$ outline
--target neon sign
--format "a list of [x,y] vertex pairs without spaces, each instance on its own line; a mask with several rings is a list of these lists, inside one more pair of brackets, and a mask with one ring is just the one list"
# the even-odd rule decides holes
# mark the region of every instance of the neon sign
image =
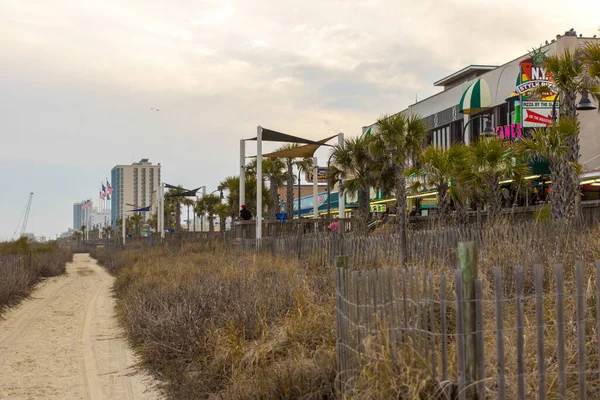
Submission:
[[508,140],[517,138],[522,136],[522,131],[520,122],[519,124],[514,124],[503,126],[499,126],[495,128],[495,132],[500,140]]

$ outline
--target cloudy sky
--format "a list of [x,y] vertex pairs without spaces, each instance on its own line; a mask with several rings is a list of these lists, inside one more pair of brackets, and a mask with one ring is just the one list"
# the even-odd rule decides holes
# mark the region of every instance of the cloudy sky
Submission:
[[363,0],[218,0],[0,0],[0,168],[3,184],[0,193],[0,240],[12,237],[30,192],[35,192],[28,231],[49,237],[66,230],[72,223],[72,203],[87,198],[96,198],[101,180],[108,178],[112,166],[145,158],[162,164],[164,181],[193,188],[204,184],[212,191],[223,177],[237,173],[239,138],[254,136],[257,125],[316,139],[342,131],[353,136],[383,113],[393,113],[436,92],[433,82],[471,63],[505,63],[571,27],[587,36],[595,35],[600,24],[600,3],[588,1],[503,2],[476,0]]

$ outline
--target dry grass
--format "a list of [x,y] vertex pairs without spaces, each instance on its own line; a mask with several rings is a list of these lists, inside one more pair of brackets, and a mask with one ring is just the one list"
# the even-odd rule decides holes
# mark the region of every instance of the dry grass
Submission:
[[[490,399],[497,396],[497,361],[493,266],[500,266],[503,272],[503,308],[506,390],[506,398],[517,398],[516,276],[516,266],[524,266],[524,326],[524,361],[526,377],[526,398],[534,398],[538,392],[537,341],[533,266],[540,263],[544,272],[544,354],[546,373],[545,389],[549,398],[556,398],[558,389],[558,373],[555,264],[562,264],[564,268],[565,347],[567,379],[567,399],[578,399],[578,355],[575,263],[581,260],[584,264],[586,307],[585,315],[586,325],[585,351],[587,358],[586,371],[587,395],[594,398],[600,393],[598,339],[598,325],[596,304],[595,261],[600,259],[600,229],[577,233],[567,228],[562,232],[557,232],[542,239],[525,231],[517,238],[496,233],[486,239],[488,244],[480,248],[478,270],[483,287],[483,309],[484,321],[486,394]],[[423,347],[415,346],[415,355],[411,340],[393,347],[387,333],[389,323],[384,314],[379,314],[380,328],[377,335],[369,336],[361,342],[362,354],[347,386],[347,398],[366,399],[451,399],[456,397],[457,366],[455,337],[448,337],[449,372],[450,382],[440,382],[441,337],[436,337],[436,357],[438,361],[438,381],[431,379],[431,365],[423,362]],[[426,269],[433,272],[435,290],[439,287],[440,276],[445,275],[448,283],[446,298],[449,302],[447,310],[448,334],[456,333],[453,276],[456,265],[449,262],[453,257],[440,257],[426,262],[412,260],[409,266],[420,271]],[[440,308],[437,303],[434,310],[439,319]],[[439,293],[435,293],[435,300],[440,300]],[[436,332],[440,332],[438,318]]]
[[213,249],[204,252],[194,245],[181,247],[93,254],[117,276],[116,288],[122,320],[145,361],[146,366],[165,382],[165,390],[172,398],[267,399],[290,398],[317,399],[333,398],[333,383],[336,375],[334,343],[335,323],[333,274],[331,270],[310,267],[296,262],[267,256],[233,257]]
[[28,295],[34,287],[42,278],[60,275],[65,272],[66,264],[72,260],[72,254],[69,250],[60,248],[55,245],[39,246],[30,247],[27,243],[20,243],[13,242],[0,245],[1,254],[0,259],[0,313],[7,308],[16,304]]
[[[322,254],[305,254],[302,262],[265,255],[233,256],[217,246],[201,249],[197,245],[99,253],[94,256],[118,276],[116,287],[123,321],[150,369],[166,382],[166,390],[174,398],[254,399],[288,398],[317,399],[333,398],[336,374],[334,286],[331,268],[322,265]],[[486,245],[479,252],[479,277],[483,282],[485,343],[486,389],[488,397],[495,397],[497,369],[493,267],[500,266],[503,271],[505,362],[507,398],[516,398],[516,335],[515,266],[525,266],[525,361],[527,398],[538,392],[537,365],[533,264],[541,264],[544,269],[544,292],[546,390],[550,398],[556,398],[557,384],[556,306],[554,264],[564,263],[567,373],[567,397],[577,399],[577,350],[574,264],[581,259],[585,264],[587,305],[586,309],[587,371],[597,371],[599,361],[596,321],[594,261],[600,258],[600,229],[575,234],[567,229],[541,237],[526,228],[517,236],[502,227],[484,233]],[[456,397],[456,343],[453,337],[448,337],[449,381],[442,382],[432,379],[430,366],[425,363],[420,348],[413,348],[410,340],[398,346],[392,346],[382,319],[380,332],[363,340],[363,354],[347,386],[347,399],[447,399]],[[447,311],[448,333],[455,333],[455,318],[453,276],[455,256],[439,255],[408,261],[411,268],[432,270],[436,289],[443,274],[448,278]],[[595,396],[600,388],[596,372],[587,377],[588,395]],[[436,349],[438,363],[442,357],[439,336]]]

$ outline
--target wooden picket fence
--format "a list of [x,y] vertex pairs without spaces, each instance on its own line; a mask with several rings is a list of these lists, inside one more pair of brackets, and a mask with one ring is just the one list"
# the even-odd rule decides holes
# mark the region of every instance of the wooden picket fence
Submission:
[[[425,270],[386,268],[362,270],[349,268],[347,256],[337,257],[335,265],[338,378],[338,390],[341,395],[351,397],[360,387],[361,370],[376,362],[386,362],[409,366],[431,384],[425,398],[496,399],[572,399],[599,398],[600,391],[600,262],[586,274],[583,262],[577,263],[574,270],[558,265],[546,271],[540,264],[527,271],[522,267],[514,268],[514,278],[497,267],[493,269],[493,278],[476,276],[476,254],[467,247],[463,249],[460,266],[451,277]],[[514,279],[514,289],[503,288],[503,284]]]
[[[341,234],[334,232],[315,234],[278,236],[265,238],[258,242],[254,239],[237,240],[226,236],[225,244],[230,251],[251,254],[261,251],[280,256],[291,256],[323,265],[333,265],[334,256],[342,254],[348,256],[350,264],[362,267],[383,267],[387,265],[396,265],[400,259],[402,250],[399,236],[395,234],[369,235]],[[557,238],[565,236],[565,232],[550,224],[542,223],[522,223],[520,224],[506,224],[493,227],[472,226],[439,228],[429,230],[409,231],[407,235],[407,258],[409,262],[429,263],[436,262],[443,258],[449,263],[456,263],[458,242],[474,241],[480,247],[495,246],[509,242],[518,242],[538,252]]]

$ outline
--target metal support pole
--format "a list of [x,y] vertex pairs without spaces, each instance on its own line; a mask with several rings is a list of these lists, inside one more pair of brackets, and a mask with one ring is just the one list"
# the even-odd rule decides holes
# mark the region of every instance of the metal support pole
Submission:
[[165,235],[164,212],[165,211],[164,204],[164,183],[160,183],[159,194],[159,211],[160,231],[160,235],[161,239],[164,239]]
[[[338,218],[345,218],[345,202],[344,193],[342,189],[342,183],[340,180],[339,185],[339,189],[338,194],[339,192],[338,201],[338,210],[339,208]],[[338,146],[342,146],[344,141],[344,133],[339,132],[338,137]]]
[[245,141],[243,138],[240,142],[240,158],[239,163],[240,167],[239,178],[239,198],[238,211],[242,204],[245,204]]
[[[318,219],[318,162],[317,157],[313,157],[313,217],[314,219]],[[315,226],[316,228],[316,224],[315,222]]]
[[260,247],[260,242],[262,238],[262,211],[263,206],[262,201],[262,188],[263,184],[262,167],[262,127],[258,125],[257,130],[257,180],[256,178],[257,186],[257,196],[256,203],[257,207],[256,212],[256,235],[257,247]]
[[[206,217],[206,213],[204,211],[201,216],[201,232],[205,231],[204,230],[204,222]],[[206,186],[202,186],[202,198],[205,198],[206,196]]]

